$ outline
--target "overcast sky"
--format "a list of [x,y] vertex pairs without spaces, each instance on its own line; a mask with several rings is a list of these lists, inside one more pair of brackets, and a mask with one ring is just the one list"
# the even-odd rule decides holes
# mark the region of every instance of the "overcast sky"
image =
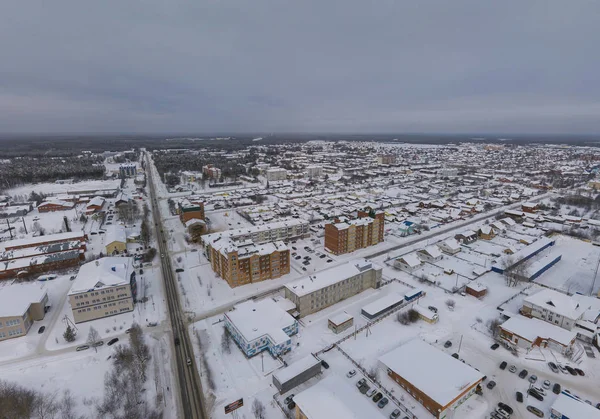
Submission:
[[5,0],[0,3],[0,132],[399,132],[429,132],[600,133],[600,0],[557,1],[411,0],[239,0],[97,0]]

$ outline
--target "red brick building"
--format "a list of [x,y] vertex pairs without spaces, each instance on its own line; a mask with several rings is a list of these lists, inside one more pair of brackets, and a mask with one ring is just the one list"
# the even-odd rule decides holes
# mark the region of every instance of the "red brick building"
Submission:
[[358,249],[368,247],[384,241],[384,225],[385,219],[383,213],[367,213],[359,210],[357,219],[343,222],[336,221],[325,226],[325,248],[332,253],[337,255],[352,252]]

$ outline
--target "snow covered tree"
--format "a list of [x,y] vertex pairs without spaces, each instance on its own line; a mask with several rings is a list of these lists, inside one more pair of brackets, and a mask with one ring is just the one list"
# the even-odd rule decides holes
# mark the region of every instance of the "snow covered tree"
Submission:
[[63,334],[64,339],[68,342],[72,342],[75,341],[76,335],[76,331],[72,328],[70,324],[69,324]]

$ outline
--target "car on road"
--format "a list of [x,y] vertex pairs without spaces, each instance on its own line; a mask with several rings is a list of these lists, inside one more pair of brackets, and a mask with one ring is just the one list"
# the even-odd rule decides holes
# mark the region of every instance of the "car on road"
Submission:
[[561,385],[559,383],[555,383],[552,389],[553,393],[558,394],[560,394],[561,390]]
[[539,409],[533,406],[529,405],[528,404],[527,409],[528,411],[541,418],[545,417],[544,416],[544,413]]
[[285,398],[284,403],[284,404],[288,405],[289,403],[293,401],[293,397],[296,395],[293,394],[291,394]]
[[551,370],[555,373],[559,373],[559,370],[555,363],[551,362],[548,362],[548,365]]
[[517,369],[515,365],[511,365],[509,368],[509,370],[511,373],[515,373]]
[[101,341],[94,342],[92,345],[92,347],[99,347],[104,345],[104,341],[100,340]]
[[528,389],[527,393],[531,396],[540,401],[543,401],[544,397],[535,390],[531,388],[529,389]]
[[110,340],[107,344],[108,346],[112,346],[114,344],[119,341],[119,338],[114,338]]
[[522,379],[526,378],[527,374],[528,376],[528,371],[524,369],[519,373],[518,377],[519,376]]
[[38,330],[38,334],[42,334],[45,330],[46,327],[45,326],[41,326]]
[[453,353],[452,356],[453,357],[456,359],[459,359],[459,357],[458,353]]
[[76,348],[76,351],[81,351],[89,349],[91,347],[88,345],[81,345]]
[[543,388],[548,389],[551,387],[551,382],[548,380],[544,380],[542,386],[543,384]]
[[323,254],[319,257],[322,259],[326,257],[326,256],[327,255]]
[[328,263],[332,262],[333,260],[332,259],[328,259],[327,262]]
[[383,394],[380,392],[379,392],[374,396],[373,396],[372,400],[377,403],[378,402],[383,398]]
[[349,378],[354,377],[356,374],[356,370],[353,369],[351,370],[345,375]]
[[523,394],[520,392],[516,392],[516,400],[521,403],[523,402]]
[[577,374],[581,376],[585,376],[585,375],[584,371],[578,368],[574,368],[574,369],[577,373]]
[[498,343],[493,343],[495,344],[491,345],[490,349],[495,350],[500,346]]
[[496,386],[496,385],[495,381],[492,380],[487,383],[487,388],[491,390],[492,389]]
[[513,411],[513,409],[505,403],[499,402],[498,404],[498,408],[502,410],[510,415],[512,415]]
[[307,269],[304,265],[302,268],[303,271],[306,271]]
[[396,409],[390,413],[389,419],[397,419],[400,415],[401,413],[399,409]]
[[384,397],[384,398],[381,399],[377,405],[380,409],[382,409],[387,405],[389,401],[388,399]]
[[191,366],[192,362],[190,358],[187,358],[186,363],[188,366]]
[[179,346],[180,344],[180,339],[177,337],[175,337],[174,342],[176,346]]
[[375,395],[377,391],[376,388],[372,388],[374,389],[368,389],[365,393],[366,396],[370,398],[371,398]]
[[507,366],[507,362],[505,361],[504,361],[500,364],[499,368],[502,370],[505,370]]
[[184,269],[182,268],[178,268],[174,271],[177,273],[184,272]]
[[531,383],[535,383],[537,380],[537,376],[535,375],[531,375],[529,378],[529,382]]
[[321,360],[321,365],[324,367],[322,368],[329,369],[329,365],[325,360]]
[[444,348],[450,348],[452,346],[452,342],[448,340],[448,342],[447,340],[444,344]]

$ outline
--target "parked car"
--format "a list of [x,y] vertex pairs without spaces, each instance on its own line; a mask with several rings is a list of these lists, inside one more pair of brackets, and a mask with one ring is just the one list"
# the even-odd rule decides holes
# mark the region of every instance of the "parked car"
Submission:
[[533,406],[529,405],[528,404],[527,409],[528,411],[541,418],[545,417],[544,416],[544,413],[539,409]]
[[518,376],[523,379],[528,375],[528,371],[524,369],[519,373],[519,375]]
[[370,390],[370,386],[365,383],[359,389],[359,390],[361,394],[365,394]]
[[509,368],[509,370],[511,373],[515,373],[517,369],[515,365],[511,365]]
[[513,409],[505,403],[499,402],[498,405],[499,408],[504,411],[510,415],[513,413]]
[[552,389],[553,393],[558,394],[556,395],[560,394],[561,390],[561,385],[559,383],[555,383]]
[[287,405],[291,402],[292,402],[294,396],[296,395],[293,394],[291,394],[287,396],[284,400],[284,404]]
[[372,388],[374,389],[370,389],[364,394],[368,397],[371,398],[375,395],[377,391],[376,388]]
[[516,392],[516,400],[521,403],[523,402],[523,394],[520,392]]
[[504,361],[499,365],[501,366],[499,366],[501,370],[505,370],[507,366],[507,362],[505,361]]
[[388,403],[390,401],[385,397],[381,399],[377,405],[380,409],[384,408]]
[[569,372],[566,367],[561,364],[559,364],[557,365],[560,371],[566,374],[569,374]]
[[544,380],[543,384],[543,388],[548,389],[551,387],[551,382],[548,380]]
[[91,345],[94,347],[99,347],[104,345],[104,341],[100,340],[100,341],[95,342]]
[[81,351],[89,349],[89,345],[81,345],[76,348],[76,351]]
[[453,357],[457,359],[459,359],[459,357],[458,353],[453,353],[452,356]]
[[495,344],[491,345],[490,349],[495,350],[500,346],[498,343],[493,343]]
[[394,409],[396,410],[392,411],[389,417],[389,419],[397,419],[400,415],[401,413],[399,409]]
[[45,326],[41,326],[38,330],[38,334],[42,334],[45,330],[46,327]]
[[364,378],[360,379],[356,384],[357,388],[359,388],[366,384],[366,379]]
[[327,263],[330,263],[334,260],[330,259],[329,259],[328,258]]
[[559,370],[555,363],[552,362],[548,362],[548,365],[551,370],[556,373],[559,373]]
[[543,401],[543,396],[537,392],[537,391],[533,389],[529,389],[527,392],[529,395],[540,401]]
[[535,375],[531,375],[529,378],[529,382],[531,383],[535,383],[537,380],[537,376]]
[[574,369],[577,373],[577,374],[581,376],[585,376],[585,375],[584,371],[578,368],[574,368]]
[[428,309],[435,313],[438,313],[438,309],[436,307],[432,306],[428,306]]
[[378,402],[383,398],[383,396],[381,392],[379,392],[374,396],[373,396],[372,400],[377,403]]
[[110,340],[107,344],[109,346],[113,345],[114,344],[119,341],[119,338],[114,338]]
[[174,271],[176,271],[176,273],[184,272],[184,269],[182,268],[178,268]]
[[574,376],[578,375],[574,368],[573,368],[569,366],[565,366],[565,367],[570,374]]
[[187,358],[186,363],[189,367],[190,366],[192,365],[192,362],[190,358]]
[[355,376],[356,374],[356,370],[353,369],[351,370],[346,374],[348,378],[351,378]]
[[448,342],[447,340],[444,344],[444,348],[448,348],[452,346],[452,342],[448,340]]
[[329,365],[325,360],[321,360],[321,365],[324,367],[322,368],[329,369]]
[[487,383],[487,388],[491,390],[492,389],[496,386],[496,385],[495,381],[492,380]]

